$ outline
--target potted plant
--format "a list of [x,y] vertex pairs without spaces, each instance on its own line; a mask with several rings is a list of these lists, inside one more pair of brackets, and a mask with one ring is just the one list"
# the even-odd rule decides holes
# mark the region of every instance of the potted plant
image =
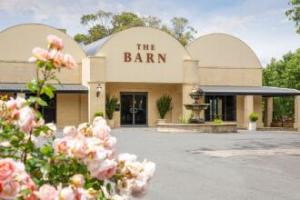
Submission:
[[112,128],[114,128],[114,122],[113,115],[115,111],[117,106],[118,100],[116,97],[112,97],[109,95],[107,95],[106,98],[106,114],[108,121],[109,126]]
[[256,123],[258,119],[258,114],[254,112],[250,114],[249,119],[250,120],[249,123],[248,130],[253,131],[257,130],[256,129]]
[[99,117],[104,117],[104,113],[100,111],[101,112],[97,112],[94,114],[94,118]]
[[171,101],[172,103],[172,97],[171,97],[168,95],[164,95],[158,99],[156,103],[160,118],[160,119],[157,120],[158,124],[163,123],[167,122],[166,121],[165,116],[168,112],[172,110]]

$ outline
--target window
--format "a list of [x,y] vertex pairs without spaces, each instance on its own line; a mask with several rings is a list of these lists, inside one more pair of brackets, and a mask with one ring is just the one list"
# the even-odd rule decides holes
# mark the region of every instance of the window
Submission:
[[208,121],[212,121],[217,118],[221,119],[224,121],[236,121],[236,97],[234,96],[205,96],[205,103],[209,104],[209,105],[208,109],[205,112],[205,120]]

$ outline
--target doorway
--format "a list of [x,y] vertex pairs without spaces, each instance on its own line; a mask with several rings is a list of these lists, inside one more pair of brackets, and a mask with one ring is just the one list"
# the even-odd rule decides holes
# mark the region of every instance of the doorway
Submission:
[[121,126],[146,126],[147,124],[147,93],[141,92],[122,92],[120,96],[121,96]]

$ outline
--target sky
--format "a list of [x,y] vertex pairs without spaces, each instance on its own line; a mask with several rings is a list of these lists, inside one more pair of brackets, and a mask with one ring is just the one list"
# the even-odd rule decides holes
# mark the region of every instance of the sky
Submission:
[[263,66],[270,62],[271,58],[281,59],[282,55],[290,51],[300,48],[300,34],[297,33],[293,22],[289,21],[284,12],[289,8],[288,0],[0,0],[0,31],[17,24],[24,23],[41,23],[60,28],[66,29],[68,34],[72,36],[79,32],[84,33],[88,30],[80,24],[80,17],[84,14],[89,14],[101,9],[106,11],[115,12],[129,11],[134,12],[141,16],[156,16],[162,19],[162,21],[168,23],[172,17],[185,17],[190,21],[190,25],[194,27],[197,31],[196,37],[213,32],[219,32],[231,34],[246,42],[255,52],[259,58]]

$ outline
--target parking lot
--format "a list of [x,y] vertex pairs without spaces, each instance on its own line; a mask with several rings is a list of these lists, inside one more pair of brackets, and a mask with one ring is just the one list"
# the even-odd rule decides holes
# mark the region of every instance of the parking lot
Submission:
[[300,200],[300,133],[294,132],[254,132],[242,131],[236,134],[204,134],[182,133],[158,133],[155,129],[147,128],[122,128],[113,130],[112,134],[118,138],[118,148],[120,152],[136,153],[140,159],[145,158],[154,161],[157,165],[157,170],[154,178],[151,183],[149,191],[143,200],[181,200],[185,199],[192,200],[242,200],[247,199],[280,200]]

